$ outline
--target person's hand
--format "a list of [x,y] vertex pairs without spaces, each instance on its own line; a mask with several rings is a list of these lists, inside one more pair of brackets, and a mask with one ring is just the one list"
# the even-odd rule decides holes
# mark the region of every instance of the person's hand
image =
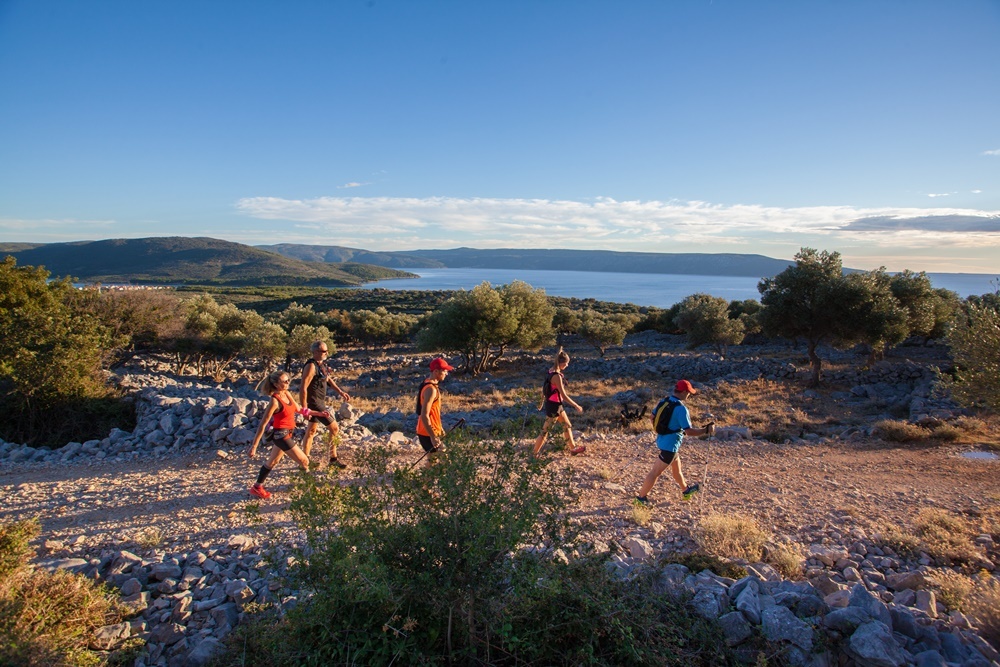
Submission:
[[716,431],[715,422],[710,422],[705,428],[707,436],[714,436]]
[[249,458],[253,459],[256,455],[257,448],[258,444],[253,444],[249,450]]
[[343,401],[348,402],[350,401],[350,396],[347,392],[341,391],[340,393],[340,397],[341,397]]
[[574,406],[577,411],[578,412],[582,413],[583,411],[583,407],[578,404]]
[[321,412],[312,412],[312,415],[321,417],[328,418],[330,417],[330,413],[328,409]]

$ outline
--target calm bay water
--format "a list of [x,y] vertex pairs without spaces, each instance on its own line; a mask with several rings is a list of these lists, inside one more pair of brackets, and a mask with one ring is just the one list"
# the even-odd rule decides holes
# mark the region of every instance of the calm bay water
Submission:
[[[415,272],[421,277],[414,279],[397,279],[368,284],[365,288],[383,288],[391,290],[449,290],[470,289],[485,281],[497,286],[520,280],[536,288],[542,288],[551,296],[569,297],[667,308],[689,295],[701,292],[729,300],[760,299],[757,287],[759,279],[746,277],[568,271],[456,268],[452,269],[423,269]],[[985,274],[928,274],[934,286],[953,290],[963,297],[993,292],[995,287],[989,282],[996,276]]]

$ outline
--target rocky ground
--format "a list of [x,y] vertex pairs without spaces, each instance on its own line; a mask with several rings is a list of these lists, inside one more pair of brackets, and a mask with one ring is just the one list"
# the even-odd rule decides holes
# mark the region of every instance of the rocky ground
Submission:
[[[606,360],[580,350],[567,373],[571,394],[587,408],[583,415],[571,414],[587,453],[574,457],[547,444],[558,465],[568,468],[581,495],[573,514],[593,525],[593,540],[622,550],[616,558],[625,573],[644,559],[694,548],[692,536],[702,518],[715,513],[749,515],[773,535],[774,544],[797,545],[821,606],[796,615],[818,625],[840,606],[863,607],[866,615],[833,630],[851,639],[879,615],[876,602],[900,617],[875,658],[862,647],[817,663],[813,646],[788,618],[776,637],[787,644],[792,662],[820,664],[988,664],[999,656],[971,630],[968,620],[933,599],[924,580],[901,584],[900,574],[927,573],[939,565],[932,554],[898,555],[879,538],[887,529],[910,527],[921,508],[940,508],[973,525],[978,568],[1000,568],[1000,555],[989,522],[1000,495],[998,460],[965,458],[962,454],[987,449],[996,436],[989,431],[948,444],[892,445],[870,435],[873,421],[894,416],[916,421],[948,419],[961,412],[933,393],[925,360],[897,359],[862,373],[847,363],[831,366],[831,387],[813,393],[803,389],[804,370],[795,351],[763,350],[730,359],[681,351],[673,341],[645,336]],[[133,634],[148,640],[150,649],[136,664],[200,664],[238,620],[243,604],[282,596],[275,582],[254,568],[262,537],[248,508],[259,503],[246,494],[266,453],[250,461],[245,450],[261,402],[244,378],[223,386],[170,375],[161,360],[145,360],[121,371],[122,384],[138,392],[139,422],[134,432],[115,432],[104,440],[70,444],[53,452],[0,443],[0,522],[35,517],[42,523],[38,562],[73,568],[116,585],[142,613],[126,628],[109,629],[96,645],[110,646]],[[347,461],[374,440],[393,441],[401,463],[417,459],[422,450],[390,428],[412,434],[412,391],[424,373],[418,357],[357,352],[337,356],[338,382],[353,395],[340,456]],[[631,500],[655,457],[653,439],[642,425],[622,427],[615,422],[620,402],[649,406],[679,377],[689,377],[706,391],[691,401],[696,421],[706,410],[723,417],[718,439],[686,441],[681,453],[688,480],[701,482],[703,491],[688,503],[666,475],[653,488],[650,521],[637,523]],[[536,379],[545,372],[546,359],[527,356],[486,378],[451,377],[445,402],[446,421],[463,415],[474,427],[500,421],[529,448]],[[741,618],[767,629],[761,614],[782,600],[774,571],[763,568],[753,594],[764,601],[755,613],[735,605],[748,584],[691,579],[688,586],[726,590],[724,597],[711,593],[708,615],[725,616],[731,604],[740,609]],[[258,504],[266,524],[290,527],[287,491],[295,466],[286,459],[271,475],[268,486],[275,496]],[[801,413],[787,438],[756,436],[764,410]],[[791,405],[767,405],[751,396],[733,401],[732,384],[758,388],[784,387]],[[908,619],[937,633],[905,631]]]

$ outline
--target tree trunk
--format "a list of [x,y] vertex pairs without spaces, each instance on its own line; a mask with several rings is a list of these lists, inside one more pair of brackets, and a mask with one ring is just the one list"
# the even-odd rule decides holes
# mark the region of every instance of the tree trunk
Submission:
[[816,352],[817,342],[810,340],[808,342],[808,356],[810,360],[811,370],[811,375],[808,387],[815,387],[820,385],[822,361]]

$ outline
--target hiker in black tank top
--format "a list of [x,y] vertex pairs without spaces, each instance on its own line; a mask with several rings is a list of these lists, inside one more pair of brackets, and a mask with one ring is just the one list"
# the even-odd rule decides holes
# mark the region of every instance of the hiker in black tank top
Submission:
[[550,428],[557,421],[562,424],[566,440],[567,448],[573,455],[583,453],[586,449],[584,445],[577,446],[574,441],[571,424],[565,410],[564,406],[569,405],[580,412],[584,411],[566,392],[563,371],[568,365],[570,358],[561,348],[556,356],[555,365],[548,371],[548,375],[543,385],[543,396],[539,409],[545,408],[546,418],[541,433],[534,443],[533,454],[538,454],[546,439]]
[[[342,400],[349,401],[351,397],[334,382],[324,362],[329,352],[328,345],[323,341],[314,341],[311,346],[313,358],[307,361],[303,368],[300,390],[300,399],[303,406],[316,411],[326,411],[326,395],[328,386],[338,393]],[[327,415],[311,418],[302,441],[302,448],[307,457],[310,455],[313,439],[321,423],[327,427],[327,438],[330,447],[329,464],[341,468],[346,468],[346,464],[339,460],[337,450],[339,427],[332,413]]]

